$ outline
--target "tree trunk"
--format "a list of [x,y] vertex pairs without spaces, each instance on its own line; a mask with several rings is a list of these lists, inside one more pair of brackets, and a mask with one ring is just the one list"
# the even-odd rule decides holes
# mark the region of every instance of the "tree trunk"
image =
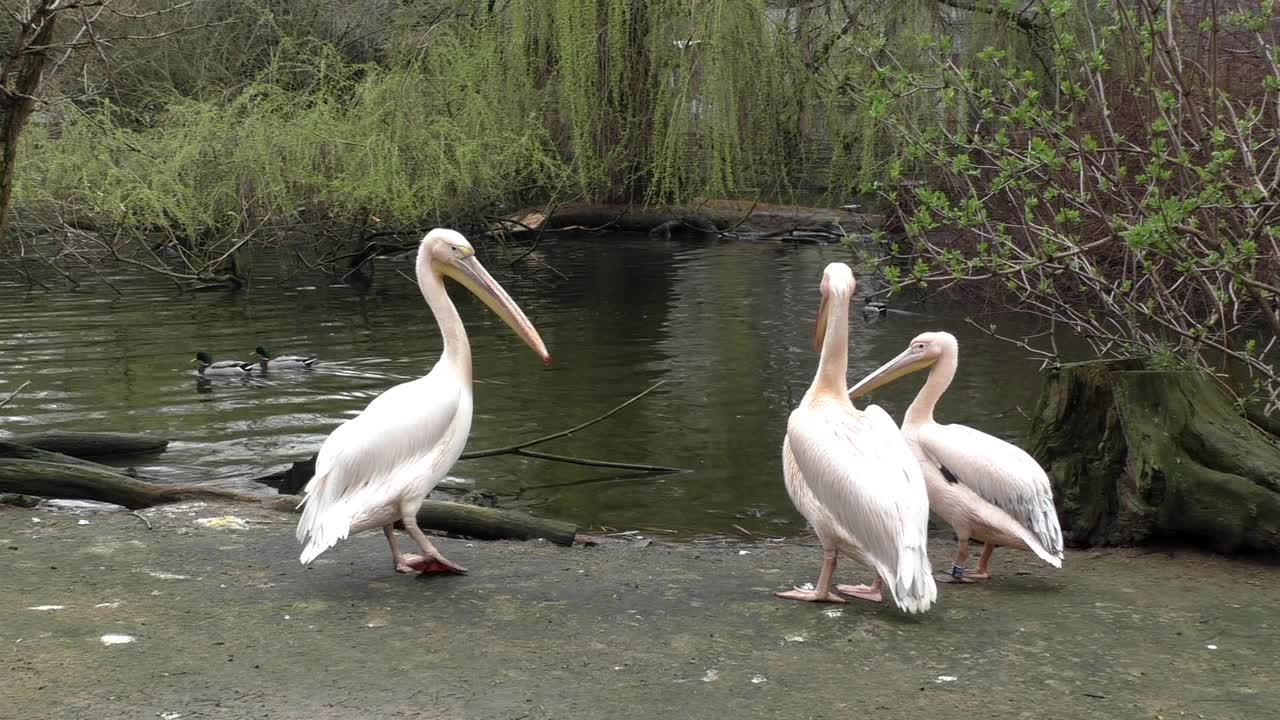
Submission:
[[[158,484],[131,478],[91,464],[66,464],[24,459],[0,458],[0,492],[58,498],[95,500],[137,509],[168,503],[193,500],[250,502],[279,511],[297,512],[302,498],[294,495],[260,496],[204,486]],[[543,538],[560,545],[572,545],[578,529],[574,524],[536,517],[520,512],[479,507],[457,503],[427,500],[416,515],[420,527],[484,540],[502,539],[523,540]]]
[[10,87],[6,78],[0,78],[0,246],[4,246],[13,184],[16,173],[17,145],[20,133],[34,108],[48,53],[44,47],[51,43],[55,21],[55,16],[48,3],[42,3],[19,33],[4,73],[14,72],[14,85]]
[[1065,534],[1071,545],[1124,545],[1171,539],[1203,544],[1223,552],[1280,551],[1280,439],[1242,416],[1211,378],[1196,372],[1150,371],[1134,360],[1064,366],[1051,371],[1029,433],[1028,450],[1048,471],[1061,507]]

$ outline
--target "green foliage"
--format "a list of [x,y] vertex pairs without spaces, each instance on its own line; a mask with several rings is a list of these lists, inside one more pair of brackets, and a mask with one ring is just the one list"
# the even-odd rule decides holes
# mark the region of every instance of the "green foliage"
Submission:
[[[1044,4],[1047,14],[1018,16],[1029,23],[1035,65],[1013,60],[1007,46],[990,45],[975,52],[976,62],[958,62],[943,44],[889,52],[874,45],[863,54],[872,70],[854,96],[875,109],[882,135],[893,138],[899,153],[884,163],[883,176],[920,182],[910,194],[876,186],[898,213],[908,247],[897,255],[913,284],[976,283],[1006,290],[1010,303],[1076,331],[1104,355],[1144,355],[1160,367],[1193,364],[1213,373],[1222,367],[1261,379],[1271,406],[1280,406],[1280,373],[1277,368],[1280,315],[1275,310],[1280,252],[1267,228],[1280,208],[1274,107],[1280,106],[1279,21],[1261,18],[1247,0],[1180,4],[1179,10],[1121,2],[1059,2]],[[920,113],[921,102],[963,119],[955,123]],[[885,276],[895,289],[905,285],[897,268]],[[1222,31],[1233,26],[1250,28],[1249,34]]]

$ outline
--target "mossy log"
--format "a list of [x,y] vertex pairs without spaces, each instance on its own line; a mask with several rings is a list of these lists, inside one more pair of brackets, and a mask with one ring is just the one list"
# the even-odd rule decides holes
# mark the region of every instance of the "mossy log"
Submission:
[[[16,458],[0,458],[0,492],[69,499],[93,500],[138,509],[174,502],[197,500],[251,502],[276,510],[297,512],[301,498],[295,495],[258,496],[219,488],[194,485],[168,485],[137,480],[93,464],[68,464]],[[560,545],[571,546],[576,536],[577,527],[571,523],[535,517],[521,512],[430,500],[424,502],[417,516],[419,527],[484,540],[502,539],[525,540],[543,538]]]
[[1242,416],[1212,379],[1200,373],[1146,370],[1137,360],[1066,365],[1051,371],[1029,432],[1028,450],[1045,467],[1053,481],[1068,543],[1076,546],[1141,544],[1149,541],[1174,540],[1206,545],[1223,552],[1280,552],[1280,439]]
[[50,431],[45,432],[8,436],[3,439],[7,442],[83,459],[99,457],[139,455],[163,451],[170,441],[138,434],[109,432],[80,432]]

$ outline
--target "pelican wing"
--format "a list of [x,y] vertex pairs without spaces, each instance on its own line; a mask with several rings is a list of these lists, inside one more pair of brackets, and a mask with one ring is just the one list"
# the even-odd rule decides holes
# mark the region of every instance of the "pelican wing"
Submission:
[[927,557],[928,498],[922,472],[892,418],[876,405],[863,412],[817,412],[803,406],[791,414],[787,437],[804,481],[844,535],[856,541],[860,554],[883,577],[897,604],[908,612],[924,612],[936,597],[936,589]]
[[438,450],[447,445],[449,433],[470,431],[454,424],[465,390],[438,367],[425,377],[390,388],[374,399],[361,414],[339,426],[327,437],[318,454],[315,474],[304,490],[304,511],[297,530],[298,539],[315,548],[315,555],[347,535],[352,520],[362,512],[390,504],[411,490],[412,483],[428,481],[433,473],[443,474],[448,470],[437,466],[452,463],[455,457],[442,457]]
[[918,442],[927,455],[938,465],[949,481],[961,483],[989,502],[1003,510],[1031,532],[1048,552],[1059,559],[1063,558],[1063,538],[1053,501],[1052,490],[1046,473],[1032,457],[1020,448],[993,436],[963,425],[928,423],[918,432]]

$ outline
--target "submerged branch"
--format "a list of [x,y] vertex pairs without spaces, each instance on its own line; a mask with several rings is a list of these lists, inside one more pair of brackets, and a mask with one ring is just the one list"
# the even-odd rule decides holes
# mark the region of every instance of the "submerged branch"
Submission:
[[[528,448],[571,435],[603,421],[641,399],[662,385],[666,381],[659,381],[647,389],[601,415],[571,428],[544,436],[506,446],[466,452],[461,455],[459,459],[473,459],[508,454],[516,454]],[[551,456],[544,459],[553,459],[564,462],[567,456]],[[610,467],[628,467],[620,464],[610,465]]]
[[10,402],[25,388],[30,385],[30,381],[26,381],[2,400],[0,400],[0,408],[2,408]]

